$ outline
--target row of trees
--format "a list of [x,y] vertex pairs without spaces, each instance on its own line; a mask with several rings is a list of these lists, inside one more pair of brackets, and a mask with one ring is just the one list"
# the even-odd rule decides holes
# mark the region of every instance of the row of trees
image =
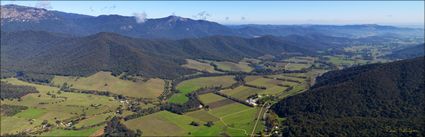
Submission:
[[0,84],[1,84],[1,88],[0,97],[2,100],[5,99],[18,99],[28,94],[33,93],[38,93],[38,90],[37,92],[36,88],[29,86],[22,86],[14,85],[1,81]]
[[140,137],[143,133],[142,131],[138,130],[135,132],[129,129],[123,124],[120,122],[120,118],[118,117],[113,117],[107,124],[104,129],[104,133],[103,136],[106,137],[114,137],[118,136],[125,137]]

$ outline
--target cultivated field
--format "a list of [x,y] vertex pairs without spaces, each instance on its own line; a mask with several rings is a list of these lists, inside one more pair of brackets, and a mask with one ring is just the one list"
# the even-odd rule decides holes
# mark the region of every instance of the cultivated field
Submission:
[[66,83],[71,86],[71,88],[81,89],[86,90],[109,91],[116,94],[120,94],[126,96],[134,97],[149,98],[155,98],[159,96],[164,90],[164,86],[165,82],[161,79],[150,79],[146,81],[138,81],[134,82],[129,80],[124,80],[114,76],[112,76],[110,72],[99,72],[87,77],[77,77],[59,76],[55,76],[53,80],[52,79],[52,84],[58,86],[62,86],[62,84]]

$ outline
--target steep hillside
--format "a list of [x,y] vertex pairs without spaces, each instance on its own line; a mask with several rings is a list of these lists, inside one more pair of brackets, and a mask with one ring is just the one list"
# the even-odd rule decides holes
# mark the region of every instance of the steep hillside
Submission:
[[424,136],[425,132],[423,128],[424,122],[424,57],[383,64],[366,65],[333,72],[329,72],[318,78],[316,85],[302,94],[291,97],[281,101],[273,106],[273,110],[280,116],[287,118],[284,123],[283,134],[290,136]]

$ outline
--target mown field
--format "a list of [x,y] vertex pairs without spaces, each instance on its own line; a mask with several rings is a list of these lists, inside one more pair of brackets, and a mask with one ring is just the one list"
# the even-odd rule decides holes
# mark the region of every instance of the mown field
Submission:
[[213,93],[206,93],[208,94],[203,94],[198,96],[198,97],[202,103],[203,102],[205,104],[209,104],[214,102],[226,99],[226,98],[223,97],[215,94]]
[[[222,130],[220,124],[221,123],[215,123],[213,127],[209,127],[202,125],[206,123],[196,119],[185,115],[180,115],[176,114],[166,111],[162,111],[153,114],[124,122],[125,125],[131,129],[135,130],[138,129],[142,130],[144,136],[218,136]],[[189,125],[192,121],[196,122],[202,124],[197,126]]]
[[184,81],[180,83],[176,86],[176,89],[180,92],[178,93],[173,95],[169,100],[169,102],[173,103],[182,104],[188,101],[188,97],[186,97],[186,95],[194,91],[204,87],[214,87],[219,86],[226,87],[231,85],[235,83],[234,76],[217,76],[213,77],[205,77],[192,79]]
[[205,63],[190,59],[186,59],[187,63],[181,66],[188,68],[193,69],[200,71],[212,73],[222,73],[213,69],[215,68],[208,63]]
[[228,89],[220,91],[222,93],[226,94],[226,95],[234,97],[243,101],[244,100],[248,99],[246,98],[252,95],[263,93],[265,90],[249,87],[243,86],[239,86],[239,87],[232,89]]
[[43,133],[39,136],[67,136],[71,137],[84,136],[94,136],[99,130],[103,130],[103,127],[105,126],[100,126],[96,127],[87,129],[77,130],[70,130],[58,129],[54,129],[51,131]]
[[116,94],[120,94],[126,96],[134,97],[149,98],[155,98],[159,96],[164,90],[164,86],[165,82],[161,79],[150,79],[146,81],[138,81],[134,82],[129,80],[124,80],[114,76],[112,76],[110,72],[99,72],[87,77],[79,77],[59,76],[55,76],[52,81],[52,84],[58,86],[62,86],[62,84],[66,83],[72,87],[70,88],[82,89],[87,90],[108,91]]
[[[22,85],[35,87],[40,92],[26,95],[19,100],[15,99],[11,100],[6,99],[1,101],[1,105],[11,105],[26,106],[29,108],[11,116],[1,116],[1,134],[7,134],[16,133],[20,131],[34,131],[41,128],[41,123],[45,120],[52,125],[63,126],[61,125],[57,125],[55,121],[64,121],[76,118],[85,115],[89,117],[104,113],[114,112],[120,103],[111,97],[101,96],[86,94],[64,92],[59,90],[59,88],[29,83],[13,78],[9,78],[1,80],[14,85]],[[91,124],[96,123],[97,120],[87,122],[87,124]],[[72,133],[78,133],[81,131],[65,131]],[[54,129],[50,132],[56,133],[58,129]],[[88,129],[85,133],[87,133],[92,130]],[[95,103],[98,107],[92,107]]]
[[244,72],[249,72],[253,70],[254,69],[249,66],[249,63],[245,62],[239,62],[237,63],[224,61],[222,62],[213,62],[216,66],[217,64],[218,69],[224,70],[227,71],[232,71],[239,72],[237,71]]
[[285,87],[279,86],[279,84],[283,84],[284,82],[279,80],[267,78],[265,78],[261,76],[249,76],[244,79],[247,81],[247,84],[263,87],[267,88],[260,93],[263,94],[267,94],[274,95],[280,93],[285,90]]

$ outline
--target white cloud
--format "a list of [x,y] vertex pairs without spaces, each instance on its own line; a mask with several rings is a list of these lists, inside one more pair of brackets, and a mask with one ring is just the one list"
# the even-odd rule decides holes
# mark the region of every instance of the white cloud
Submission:
[[195,18],[202,19],[200,20],[205,20],[209,17],[211,17],[211,15],[205,11],[203,11],[199,13],[198,14],[193,16]]
[[144,23],[145,22],[147,18],[147,14],[144,12],[140,13],[133,13],[133,15],[135,18],[137,23]]
[[48,9],[52,9],[51,3],[48,1],[47,1],[43,0],[45,1],[40,1],[35,4],[35,7],[39,8]]

